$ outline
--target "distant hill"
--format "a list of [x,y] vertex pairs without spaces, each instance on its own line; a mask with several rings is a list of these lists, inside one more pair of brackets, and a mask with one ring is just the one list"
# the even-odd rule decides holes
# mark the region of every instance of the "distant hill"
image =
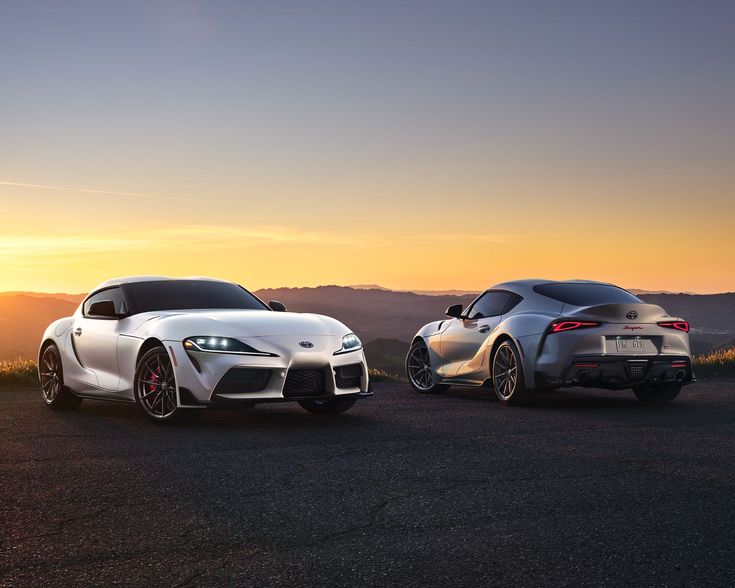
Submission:
[[279,300],[285,303],[289,310],[300,312],[312,312],[330,315],[347,324],[365,341],[382,338],[409,341],[420,327],[427,322],[442,318],[447,307],[453,304],[468,304],[475,296],[429,296],[406,292],[398,292],[386,290],[360,290],[348,287],[332,286],[321,286],[314,288],[284,288],[260,290],[254,293],[264,300]]
[[376,290],[396,292],[409,292],[422,295],[433,296],[476,296],[480,292],[477,290],[463,290],[459,289],[441,290],[418,290],[414,289],[410,290],[395,290],[376,285],[350,285],[346,287],[361,290]]
[[[260,290],[255,293],[265,300],[282,300],[291,311],[327,314],[341,320],[356,332],[366,344],[366,351],[376,367],[399,369],[402,364],[407,344],[418,329],[427,322],[443,318],[445,309],[452,304],[467,304],[474,298],[474,294],[458,295],[428,295],[379,289],[362,289],[334,286],[322,286],[314,288],[281,288]],[[79,294],[61,294],[17,293],[0,293],[0,359],[35,358],[40,338],[46,326],[55,319],[72,314],[83,296]],[[722,346],[735,339],[735,293],[709,295],[671,294],[644,294],[639,296],[647,302],[661,305],[671,313],[688,319],[692,325],[691,341],[694,353],[703,353]]]
[[10,296],[22,295],[23,296],[35,298],[50,298],[59,299],[71,302],[73,302],[78,305],[87,295],[86,293],[75,294],[59,293],[44,293],[20,291],[11,291],[7,292],[0,292],[0,298]]
[[669,314],[681,316],[690,322],[694,333],[701,334],[735,334],[735,293],[730,293],[703,295],[661,293],[639,295],[640,298],[646,302],[658,305],[666,309]]
[[47,325],[57,319],[72,314],[78,306],[78,302],[72,301],[52,295],[42,295],[27,293],[2,293],[0,297],[0,360],[22,358],[36,358],[41,336]]

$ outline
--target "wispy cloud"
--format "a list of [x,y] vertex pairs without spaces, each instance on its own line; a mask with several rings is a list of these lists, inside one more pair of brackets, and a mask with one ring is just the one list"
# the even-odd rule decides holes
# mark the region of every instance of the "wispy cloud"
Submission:
[[430,234],[416,237],[417,240],[429,241],[464,242],[508,243],[518,241],[520,237],[510,235],[492,234],[444,233],[442,234]]
[[0,180],[0,185],[12,187],[28,188],[60,191],[84,193],[89,194],[117,196],[126,196],[139,198],[185,201],[193,200],[190,198],[179,196],[135,192],[131,192],[101,189],[85,188],[63,186],[42,184],[38,184]]
[[42,258],[56,258],[73,257],[80,254],[91,255],[139,252],[176,249],[196,244],[198,250],[223,250],[224,245],[231,250],[239,245],[271,245],[292,244],[303,245],[358,246],[374,245],[379,239],[370,235],[365,235],[306,231],[292,227],[265,226],[259,227],[241,227],[221,225],[156,227],[149,230],[147,224],[133,229],[120,229],[113,234],[92,232],[74,233],[60,233],[55,235],[22,233],[8,234],[0,236],[0,260]]

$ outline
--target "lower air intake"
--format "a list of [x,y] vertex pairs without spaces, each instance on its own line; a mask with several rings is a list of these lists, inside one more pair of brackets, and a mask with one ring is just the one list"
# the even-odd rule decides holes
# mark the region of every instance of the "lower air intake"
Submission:
[[232,394],[254,392],[262,391],[268,383],[272,371],[268,369],[240,368],[232,368],[221,378],[214,391],[214,395],[221,394]]
[[289,369],[283,389],[283,397],[296,397],[321,396],[326,394],[325,385],[325,369]]
[[346,388],[359,388],[361,384],[361,380],[363,372],[362,368],[362,364],[359,363],[336,367],[335,370],[335,380],[337,388],[343,389]]

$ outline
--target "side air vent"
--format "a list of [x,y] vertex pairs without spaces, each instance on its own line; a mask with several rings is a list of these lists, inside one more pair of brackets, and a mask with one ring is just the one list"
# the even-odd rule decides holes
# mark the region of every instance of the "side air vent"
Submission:
[[335,370],[335,380],[337,388],[343,389],[346,388],[359,388],[361,384],[361,380],[363,373],[362,363],[358,363],[336,367]]

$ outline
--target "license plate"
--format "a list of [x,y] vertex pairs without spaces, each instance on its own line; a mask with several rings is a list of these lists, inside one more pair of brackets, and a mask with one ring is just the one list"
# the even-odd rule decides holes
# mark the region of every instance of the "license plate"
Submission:
[[621,354],[642,354],[656,352],[653,344],[649,339],[639,338],[616,338],[611,341],[608,341],[608,346],[613,348],[614,352]]

